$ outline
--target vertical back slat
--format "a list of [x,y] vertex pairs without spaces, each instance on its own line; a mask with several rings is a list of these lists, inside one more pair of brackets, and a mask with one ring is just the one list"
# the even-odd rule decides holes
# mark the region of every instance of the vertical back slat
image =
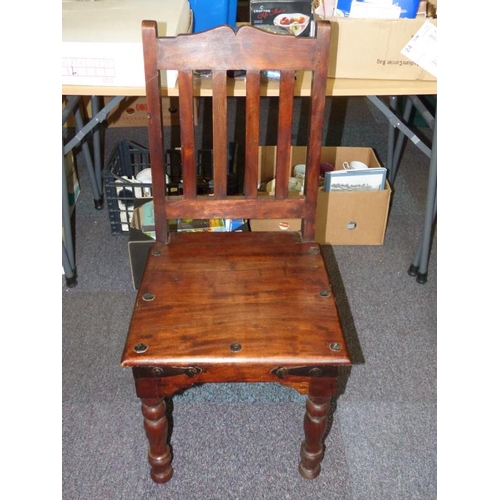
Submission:
[[168,224],[165,215],[166,206],[165,197],[166,188],[164,155],[163,148],[163,128],[160,77],[157,62],[157,26],[155,22],[145,21],[143,27],[142,35],[145,52],[144,62],[145,66],[145,73],[147,104],[149,124],[149,145],[152,174],[155,228],[157,241],[168,242]]
[[313,241],[315,237],[315,227],[319,180],[322,140],[323,142],[323,131],[325,107],[325,100],[327,77],[327,69],[321,55],[323,53],[328,53],[328,49],[330,44],[330,33],[325,29],[326,25],[322,25],[317,31],[317,49],[315,53],[315,63],[316,69],[313,75],[311,94],[311,100],[309,126],[308,145],[306,160],[306,177],[305,190],[307,210],[307,214],[302,221],[302,234],[304,239]]
[[247,71],[246,78],[246,106],[245,110],[246,114],[245,155],[245,182],[244,189],[246,198],[256,198],[259,184],[258,173],[259,140],[260,128],[260,71]]
[[281,71],[280,78],[279,112],[278,121],[277,148],[276,175],[276,199],[283,199],[288,197],[288,191],[290,172],[290,162],[291,146],[293,114],[293,104],[295,75],[295,71]]
[[214,191],[214,197],[218,199],[227,197],[227,170],[228,156],[227,123],[227,74],[226,70],[212,71],[213,113],[213,169]]
[[193,88],[193,75],[191,70],[187,71],[179,71],[178,77],[179,95],[179,108],[180,130],[182,167],[183,185],[183,194],[186,199],[196,199],[197,191],[196,161],[195,146],[194,123]]

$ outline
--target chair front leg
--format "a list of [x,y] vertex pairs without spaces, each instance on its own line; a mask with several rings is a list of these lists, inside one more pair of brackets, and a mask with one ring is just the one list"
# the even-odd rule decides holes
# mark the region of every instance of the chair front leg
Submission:
[[149,462],[151,466],[151,477],[157,483],[165,483],[169,481],[174,473],[170,463],[172,459],[170,446],[167,442],[168,428],[168,424],[166,414],[166,404],[163,398],[153,398],[155,399],[141,398],[142,406],[142,411],[144,418],[144,426],[147,438],[149,442]]
[[307,479],[315,479],[320,473],[324,450],[323,440],[328,422],[328,414],[332,397],[326,396],[316,396],[308,395],[306,402],[306,413],[304,419],[304,423],[305,439],[302,444],[301,449],[301,460],[299,466],[299,472],[301,476]]

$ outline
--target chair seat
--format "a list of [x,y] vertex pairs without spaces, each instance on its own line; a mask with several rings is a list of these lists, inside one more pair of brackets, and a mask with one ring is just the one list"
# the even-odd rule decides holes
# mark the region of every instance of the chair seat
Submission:
[[155,244],[150,252],[134,309],[122,361],[122,366],[198,366],[205,374],[199,381],[217,381],[217,367],[239,366],[232,376],[224,373],[224,380],[247,381],[273,380],[268,376],[269,370],[281,366],[337,366],[350,364],[328,275],[318,243],[302,243],[300,233],[243,232],[239,233],[173,233],[169,244]]

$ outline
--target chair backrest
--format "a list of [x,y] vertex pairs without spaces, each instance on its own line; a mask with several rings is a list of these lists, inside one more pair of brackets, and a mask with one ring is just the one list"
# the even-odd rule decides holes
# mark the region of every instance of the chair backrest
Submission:
[[[223,218],[235,219],[270,218],[302,218],[301,233],[305,241],[314,241],[316,206],[319,183],[328,59],[330,43],[330,22],[317,22],[316,37],[298,37],[271,33],[248,25],[235,30],[228,26],[222,26],[195,34],[183,34],[173,37],[158,37],[156,21],[143,21],[142,25],[147,101],[149,117],[149,140],[156,233],[157,241],[168,242],[168,219],[187,218],[200,219]],[[183,196],[165,196],[166,184],[160,70],[174,70],[178,72],[179,108]],[[194,108],[195,86],[199,70],[211,71],[213,147],[213,195],[200,195],[197,190]],[[228,195],[227,177],[228,167],[228,71],[245,71],[245,92],[246,106],[245,110],[244,179],[243,194]],[[263,194],[258,191],[259,181],[259,147],[261,104],[261,92],[264,86],[262,73],[279,71],[279,96],[274,195]],[[307,141],[305,184],[303,195],[289,195],[295,78],[297,71],[312,72]]]

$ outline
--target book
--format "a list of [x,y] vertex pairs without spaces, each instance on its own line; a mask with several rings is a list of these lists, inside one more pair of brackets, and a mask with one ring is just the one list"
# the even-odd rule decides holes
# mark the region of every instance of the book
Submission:
[[177,232],[226,232],[224,219],[177,219]]
[[[198,232],[202,231],[215,232],[230,232],[238,230],[246,222],[242,219],[171,219],[169,222],[169,229],[178,232]],[[154,218],[153,201],[152,200],[145,203],[136,209],[136,218],[134,224],[146,234],[150,235],[155,232]]]
[[341,191],[377,191],[384,190],[387,173],[386,167],[372,167],[367,169],[353,170],[347,170],[343,169],[325,172],[325,178],[324,189],[326,192]]

